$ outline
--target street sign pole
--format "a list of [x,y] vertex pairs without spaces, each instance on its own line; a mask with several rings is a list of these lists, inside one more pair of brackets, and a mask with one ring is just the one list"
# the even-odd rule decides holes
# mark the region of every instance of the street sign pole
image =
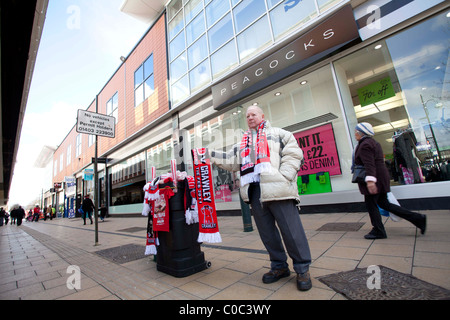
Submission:
[[[95,135],[95,158],[93,158],[94,166],[94,208],[95,230],[95,246],[99,245],[98,236],[98,212],[100,207],[98,175],[98,165],[99,161],[98,156],[98,135],[109,138],[115,138],[115,124],[116,120],[114,117],[101,114],[98,113],[98,95],[96,95],[95,104],[95,113],[85,110],[78,110],[76,132],[81,133]],[[106,165],[106,157],[104,162]]]
[[[95,232],[95,246],[99,246],[98,235],[98,213],[99,207],[98,176],[98,135],[95,135],[95,151],[94,172],[94,180],[95,178],[94,187],[94,200],[95,198],[94,206]],[[96,113],[98,113],[98,95],[96,95]]]

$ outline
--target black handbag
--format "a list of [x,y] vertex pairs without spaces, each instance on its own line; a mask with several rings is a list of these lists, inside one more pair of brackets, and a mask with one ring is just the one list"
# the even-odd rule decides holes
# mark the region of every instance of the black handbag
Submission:
[[352,179],[352,183],[361,183],[365,182],[366,172],[365,167],[362,165],[355,165],[354,167]]

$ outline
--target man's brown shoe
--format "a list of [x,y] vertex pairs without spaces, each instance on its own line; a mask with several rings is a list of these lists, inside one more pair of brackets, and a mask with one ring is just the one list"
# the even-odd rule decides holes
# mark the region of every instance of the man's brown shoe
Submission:
[[287,268],[285,269],[270,270],[268,273],[264,274],[262,279],[263,283],[267,284],[275,282],[282,278],[290,276],[290,270]]
[[302,274],[297,274],[297,286],[298,290],[303,291],[307,291],[311,289],[312,287],[311,279],[310,276],[309,272],[306,272]]

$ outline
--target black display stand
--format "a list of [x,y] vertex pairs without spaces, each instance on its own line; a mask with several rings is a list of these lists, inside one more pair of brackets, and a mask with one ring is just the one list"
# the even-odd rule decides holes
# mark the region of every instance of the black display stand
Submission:
[[[169,200],[169,218],[170,232],[158,232],[159,246],[157,246],[157,254],[156,258],[157,266],[157,270],[176,277],[185,277],[201,271],[207,268],[210,264],[205,261],[204,254],[200,249],[200,245],[197,241],[199,233],[199,227],[198,223],[187,225],[185,217],[184,196],[185,192],[184,183],[178,182],[178,191]],[[163,184],[161,188],[166,187]]]

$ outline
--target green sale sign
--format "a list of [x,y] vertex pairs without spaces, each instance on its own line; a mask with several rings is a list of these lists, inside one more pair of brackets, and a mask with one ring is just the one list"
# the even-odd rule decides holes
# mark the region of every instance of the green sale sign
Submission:
[[359,89],[358,90],[358,96],[360,101],[361,107],[363,107],[395,96],[395,92],[389,76],[378,81]]

